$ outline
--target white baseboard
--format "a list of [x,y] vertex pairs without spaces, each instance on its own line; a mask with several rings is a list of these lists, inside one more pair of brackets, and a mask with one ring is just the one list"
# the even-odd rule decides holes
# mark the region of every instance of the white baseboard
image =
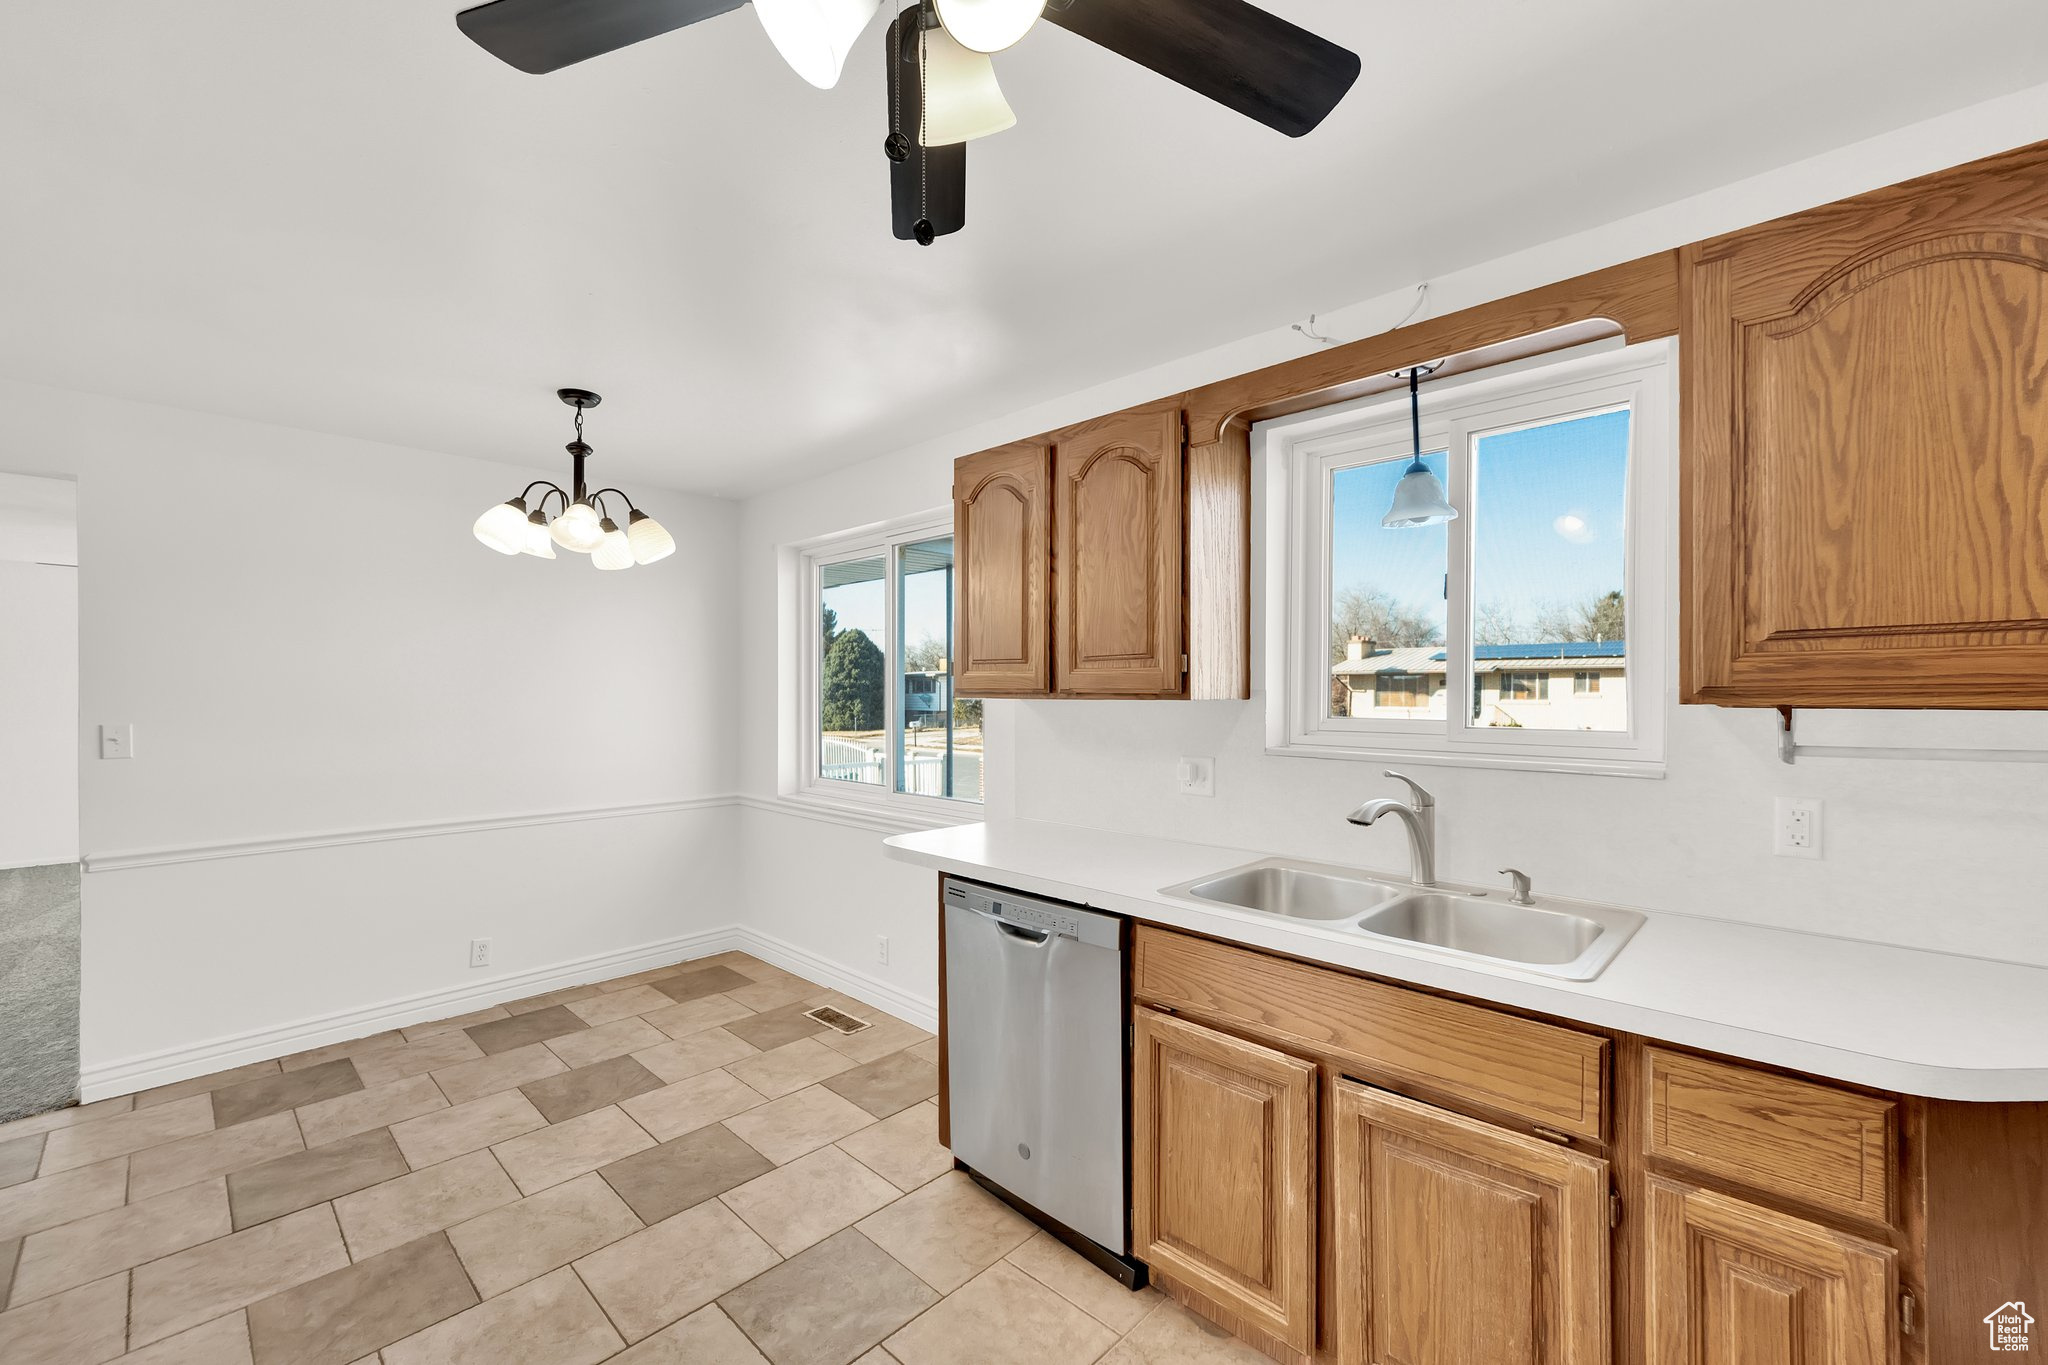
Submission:
[[441,990],[86,1067],[81,1074],[80,1093],[83,1103],[122,1095],[397,1028],[462,1014],[558,989],[608,979],[737,948],[931,1031],[937,1031],[937,1003],[786,941],[742,925],[730,925],[502,977],[475,985]]

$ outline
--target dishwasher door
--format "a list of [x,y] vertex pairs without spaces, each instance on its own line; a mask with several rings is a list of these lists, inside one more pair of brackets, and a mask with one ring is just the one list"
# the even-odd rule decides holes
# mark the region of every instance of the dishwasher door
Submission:
[[952,1151],[960,1162],[1040,1213],[1121,1256],[1128,1253],[1123,922],[1117,917],[948,878],[945,889],[949,1101]]

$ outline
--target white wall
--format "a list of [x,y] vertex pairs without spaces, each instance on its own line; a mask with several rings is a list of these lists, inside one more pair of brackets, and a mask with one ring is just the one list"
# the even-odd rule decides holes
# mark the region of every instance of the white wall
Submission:
[[[1425,769],[1439,797],[1443,875],[1482,882],[1510,863],[1530,870],[1543,891],[2047,964],[2048,923],[2035,892],[2043,821],[2048,818],[2048,767],[1818,760],[1787,769],[1775,759],[1772,713],[1680,706],[1669,696],[1668,777],[1662,781],[1484,770]],[[1394,791],[1374,764],[1266,756],[1261,698],[1236,703],[988,702],[990,812],[1266,850],[1404,872],[1407,858],[1398,828],[1358,830],[1342,818],[1364,795]],[[785,556],[788,543],[946,503],[954,457],[1302,353],[1302,338],[1283,327],[750,501],[742,517],[743,781],[754,798],[772,798],[783,775]],[[1439,314],[2027,143],[2048,133],[2046,85],[1430,282],[1430,311]],[[802,884],[828,871],[794,855],[820,840],[811,823],[768,800],[746,811],[750,916],[782,935],[929,997],[935,988],[933,953],[903,954],[905,938],[933,936],[931,877],[882,859],[875,836],[828,832],[830,896],[807,899]],[[1811,717],[1805,740],[2048,747],[2048,716],[1837,713]],[[1824,859],[1784,860],[1769,853],[1772,800],[1785,794],[1825,800]],[[1346,340],[1390,326],[1414,301],[1408,290],[1321,315],[1318,326]],[[1217,758],[1216,798],[1183,798],[1174,791],[1174,761],[1182,755]],[[887,932],[897,946],[894,969],[870,966],[872,935]]]
[[[559,432],[535,431],[532,471],[144,405],[0,383],[0,468],[79,481],[81,720],[71,740],[82,770],[85,1094],[109,1093],[210,1060],[228,1063],[436,1012],[442,1005],[521,994],[538,979],[735,920],[737,908],[733,787],[734,505],[634,486],[635,497],[675,533],[680,552],[660,565],[603,575],[578,556],[550,562],[489,553],[469,533],[476,515],[535,477],[563,477],[549,453]],[[654,813],[180,862],[193,848],[644,804]],[[99,723],[133,723],[133,760],[96,759]],[[493,939],[492,967],[467,969],[471,938]]]
[[0,560],[0,869],[74,862],[78,859],[78,773],[74,741],[78,700],[77,570],[74,566]]

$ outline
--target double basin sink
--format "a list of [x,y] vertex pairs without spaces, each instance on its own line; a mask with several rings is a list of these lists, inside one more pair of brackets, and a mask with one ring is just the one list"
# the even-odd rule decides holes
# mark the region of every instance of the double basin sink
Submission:
[[1573,904],[1570,908],[1513,904],[1505,894],[1446,890],[1378,880],[1344,869],[1284,860],[1268,860],[1167,889],[1162,894],[1227,905],[1277,917],[1347,929],[1366,937],[1421,947],[1568,980],[1590,980],[1597,977],[1645,920],[1637,911]]

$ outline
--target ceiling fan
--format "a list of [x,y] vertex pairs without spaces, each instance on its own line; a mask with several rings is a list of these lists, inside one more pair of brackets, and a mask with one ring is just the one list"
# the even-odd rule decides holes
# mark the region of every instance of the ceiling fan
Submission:
[[[1011,126],[1015,120],[996,85],[989,56],[1019,40],[1041,17],[1275,130],[1297,138],[1313,130],[1339,103],[1361,72],[1358,55],[1242,0],[915,0],[914,7],[896,14],[886,37],[890,122],[885,148],[891,162],[892,229],[897,238],[926,244],[965,225],[966,142]],[[525,73],[547,73],[739,8],[746,0],[491,0],[457,15],[460,30],[490,53]],[[772,42],[801,77],[821,88],[836,84],[847,54],[884,0],[751,0]]]

